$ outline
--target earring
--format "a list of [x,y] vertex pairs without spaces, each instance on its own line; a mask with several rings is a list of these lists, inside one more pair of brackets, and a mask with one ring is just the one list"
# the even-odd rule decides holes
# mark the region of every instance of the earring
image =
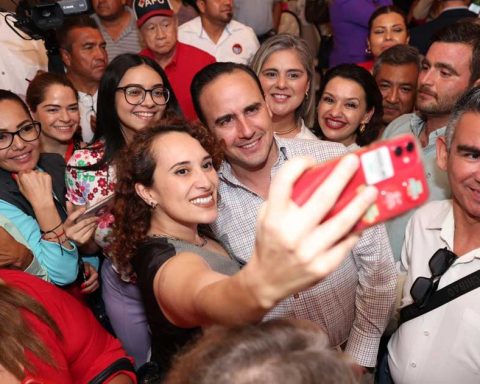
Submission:
[[305,93],[305,98],[308,98],[309,94],[307,89]]
[[365,48],[365,52],[367,55],[371,55],[372,52],[371,51],[370,47],[366,47],[368,48]]
[[363,134],[366,128],[366,123],[361,123],[360,126],[359,130],[361,134]]
[[158,203],[154,201],[151,201],[149,204],[152,209],[155,209],[158,205]]

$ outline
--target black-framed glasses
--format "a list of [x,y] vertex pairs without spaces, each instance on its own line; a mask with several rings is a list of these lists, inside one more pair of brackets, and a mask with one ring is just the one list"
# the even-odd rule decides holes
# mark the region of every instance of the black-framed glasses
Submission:
[[163,86],[157,86],[150,89],[145,89],[138,85],[128,85],[124,87],[118,87],[116,91],[121,91],[124,93],[125,99],[129,104],[134,105],[138,105],[142,103],[145,99],[147,93],[150,93],[152,99],[155,104],[160,105],[166,105],[168,102],[170,97],[170,93],[168,89]]
[[436,290],[438,286],[440,278],[449,268],[454,262],[457,257],[456,254],[445,248],[436,251],[429,261],[429,267],[432,275],[430,278],[424,277],[418,277],[413,284],[410,290],[411,297],[415,303],[419,308],[423,308],[428,302],[431,296]]
[[32,122],[25,125],[15,132],[8,132],[4,131],[0,132],[0,149],[5,149],[9,148],[12,144],[15,136],[18,135],[22,140],[26,142],[30,142],[35,140],[39,137],[41,130],[41,123],[37,121]]

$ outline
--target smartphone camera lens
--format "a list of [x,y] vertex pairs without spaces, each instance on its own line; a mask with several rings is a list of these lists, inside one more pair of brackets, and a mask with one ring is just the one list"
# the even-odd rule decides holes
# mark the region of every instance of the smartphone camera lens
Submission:
[[394,152],[397,157],[401,156],[403,151],[402,152],[402,148],[398,146],[398,147],[395,148]]
[[414,144],[413,142],[409,142],[406,147],[407,152],[412,152],[414,149]]

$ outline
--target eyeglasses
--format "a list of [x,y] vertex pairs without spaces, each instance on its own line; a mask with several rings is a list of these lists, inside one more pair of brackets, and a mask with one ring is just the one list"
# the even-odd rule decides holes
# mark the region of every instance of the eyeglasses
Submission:
[[416,305],[420,308],[424,308],[428,302],[431,296],[436,290],[438,286],[440,278],[449,268],[453,264],[457,257],[454,253],[445,248],[436,251],[429,261],[429,267],[432,274],[431,278],[422,277],[418,277],[413,284],[410,290],[411,296]]
[[22,140],[26,142],[30,142],[35,141],[39,137],[41,130],[41,126],[40,122],[34,121],[26,125],[25,125],[15,132],[0,132],[0,149],[5,149],[9,148],[12,144],[15,136],[18,135]]
[[169,102],[170,93],[168,89],[162,86],[158,86],[151,89],[144,89],[143,87],[136,85],[129,85],[124,87],[118,87],[116,91],[123,91],[126,100],[128,104],[134,105],[138,105],[142,103],[145,99],[147,93],[150,93],[152,99],[155,104],[160,105],[165,105]]

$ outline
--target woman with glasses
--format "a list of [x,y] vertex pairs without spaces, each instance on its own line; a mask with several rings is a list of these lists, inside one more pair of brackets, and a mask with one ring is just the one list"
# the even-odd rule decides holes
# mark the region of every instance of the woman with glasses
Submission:
[[[50,280],[57,285],[63,286],[73,283],[77,278],[79,263],[78,246],[85,244],[94,232],[96,225],[96,218],[80,219],[83,210],[68,214],[66,209],[64,176],[65,166],[63,159],[57,154],[40,154],[40,143],[41,123],[32,120],[27,106],[18,96],[9,91],[0,90],[0,186],[0,214],[8,219],[20,232],[27,241],[30,249],[35,257],[46,271]],[[86,270],[90,276],[83,287],[85,294],[98,288],[97,275],[91,264],[87,263]],[[95,259],[89,258],[90,262],[95,263]]]
[[[179,114],[179,107],[168,80],[162,69],[153,60],[132,54],[123,54],[115,58],[108,66],[100,83],[98,96],[96,130],[92,144],[87,148],[75,151],[67,166],[67,199],[77,206],[90,206],[114,194],[116,180],[115,172],[117,157],[121,149],[131,142],[135,134],[166,115]],[[137,366],[147,361],[149,346],[149,337],[143,308],[137,287],[124,275],[122,280],[112,267],[112,263],[108,257],[111,240],[110,235],[114,220],[113,215],[109,211],[100,216],[98,226],[91,244],[91,252],[97,251],[100,247],[106,256],[101,272],[103,282],[102,287],[102,294],[107,312],[114,330],[129,354],[135,358]]]
[[35,119],[41,123],[42,127],[40,138],[41,152],[60,154],[67,162],[70,158],[74,150],[80,148],[81,140],[81,136],[79,131],[80,117],[78,105],[78,94],[72,83],[63,75],[45,72],[37,75],[30,83],[27,89],[26,101]]

